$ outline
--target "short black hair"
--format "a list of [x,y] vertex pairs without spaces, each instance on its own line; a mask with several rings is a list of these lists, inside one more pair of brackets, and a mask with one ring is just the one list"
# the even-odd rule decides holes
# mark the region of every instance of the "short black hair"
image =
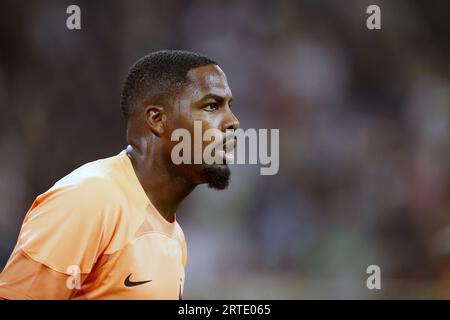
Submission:
[[186,85],[188,81],[187,76],[188,71],[195,68],[211,64],[218,65],[215,61],[204,55],[194,52],[179,50],[162,50],[148,54],[137,61],[130,69],[123,86],[121,98],[121,107],[124,118],[128,121],[136,106],[143,102],[155,104],[163,104],[167,102],[167,98],[177,90]]

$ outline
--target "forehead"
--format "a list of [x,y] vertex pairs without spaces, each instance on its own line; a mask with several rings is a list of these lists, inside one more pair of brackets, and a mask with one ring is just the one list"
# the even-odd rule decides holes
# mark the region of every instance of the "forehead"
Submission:
[[207,65],[190,70],[187,74],[187,77],[190,83],[188,87],[191,94],[194,99],[202,97],[207,94],[215,94],[227,98],[231,98],[232,94],[230,89],[228,85],[227,79],[225,74],[219,66],[215,65]]

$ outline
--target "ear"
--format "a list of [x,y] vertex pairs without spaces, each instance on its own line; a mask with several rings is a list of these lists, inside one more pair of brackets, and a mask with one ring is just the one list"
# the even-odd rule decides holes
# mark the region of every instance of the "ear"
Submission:
[[145,107],[144,112],[146,122],[149,128],[155,135],[159,136],[163,135],[166,129],[166,121],[167,117],[164,111],[164,107],[154,105],[150,105]]

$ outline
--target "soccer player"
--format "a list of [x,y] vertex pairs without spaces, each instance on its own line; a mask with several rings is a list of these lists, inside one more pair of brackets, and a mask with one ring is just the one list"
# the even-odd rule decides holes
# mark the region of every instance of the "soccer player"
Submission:
[[185,128],[193,135],[194,121],[201,121],[203,130],[212,128],[220,130],[237,129],[239,124],[231,109],[232,95],[225,75],[216,62],[200,54],[184,51],[158,51],[141,58],[130,70],[123,88],[121,106],[127,125],[127,147],[117,155],[85,164],[58,181],[47,191],[37,197],[26,215],[15,247],[0,277],[0,298],[7,299],[178,299],[182,297],[187,251],[183,233],[176,220],[176,209],[197,185],[205,183],[216,189],[227,188],[230,174],[227,164],[173,164],[170,151],[177,142],[171,141],[171,133],[178,128]]

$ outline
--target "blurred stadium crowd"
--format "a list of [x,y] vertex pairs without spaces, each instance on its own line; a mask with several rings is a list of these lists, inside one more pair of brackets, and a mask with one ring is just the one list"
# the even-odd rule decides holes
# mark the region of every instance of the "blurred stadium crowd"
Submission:
[[[177,214],[185,233],[189,249],[185,298],[433,298],[450,289],[445,267],[450,251],[450,118],[450,24],[448,18],[450,3],[446,1],[129,1],[18,1],[1,0],[0,8],[0,269],[12,251],[23,218],[34,198],[67,173],[87,162],[119,153],[125,146],[124,126],[119,107],[121,85],[130,64],[148,52],[160,49],[186,49],[206,53],[219,62],[227,74],[234,97],[234,109],[242,128],[280,128],[280,172],[274,176],[260,176],[256,165],[232,166],[232,183],[226,192],[216,192],[200,186],[186,201]],[[65,26],[67,5],[77,3],[82,10],[82,31],[68,31]],[[382,13],[382,30],[371,31],[366,28],[366,7],[378,3]],[[379,265],[382,273],[382,290],[369,291],[366,287],[366,267],[373,264]]]

